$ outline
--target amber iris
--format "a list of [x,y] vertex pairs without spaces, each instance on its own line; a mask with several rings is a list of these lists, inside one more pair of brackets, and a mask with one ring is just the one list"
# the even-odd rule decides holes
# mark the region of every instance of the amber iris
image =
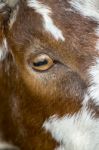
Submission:
[[36,56],[32,58],[32,68],[38,71],[45,71],[49,69],[53,66],[54,63],[52,58],[51,58],[46,54],[38,54],[40,55],[36,55]]

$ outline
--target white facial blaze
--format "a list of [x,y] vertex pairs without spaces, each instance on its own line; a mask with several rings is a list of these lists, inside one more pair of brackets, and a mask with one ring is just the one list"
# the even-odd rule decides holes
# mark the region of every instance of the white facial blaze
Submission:
[[43,20],[44,28],[46,31],[51,33],[56,40],[60,40],[59,39],[63,41],[65,41],[65,39],[63,35],[61,30],[55,25],[51,17],[50,18],[51,13],[51,9],[45,5],[41,3],[37,0],[27,0],[27,5],[32,8],[43,17]]

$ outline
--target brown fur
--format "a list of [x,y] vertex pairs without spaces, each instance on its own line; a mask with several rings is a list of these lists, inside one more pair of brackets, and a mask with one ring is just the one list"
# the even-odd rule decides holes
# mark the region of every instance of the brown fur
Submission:
[[[88,87],[88,76],[86,71],[92,62],[94,56],[98,55],[95,50],[95,46],[97,38],[94,33],[97,23],[82,17],[78,14],[74,14],[73,12],[68,12],[64,11],[63,7],[70,8],[69,4],[64,0],[60,3],[59,1],[55,0],[51,0],[47,2],[48,6],[52,8],[53,12],[53,16],[52,17],[55,23],[63,32],[66,41],[65,43],[61,41],[57,42],[52,36],[44,31],[42,25],[42,20],[39,14],[35,13],[33,9],[27,7],[24,1],[20,2],[20,6],[17,17],[16,21],[11,29],[9,31],[8,22],[8,16],[5,20],[0,13],[0,22],[4,21],[3,22],[0,33],[0,39],[2,39],[4,34],[6,36],[9,47],[9,52],[5,59],[0,64],[0,131],[3,135],[3,139],[16,145],[22,150],[52,150],[56,147],[58,143],[53,140],[50,134],[46,133],[42,128],[44,121],[52,115],[57,114],[61,116],[65,114],[69,114],[71,115],[78,112],[81,109],[83,97],[87,87]],[[45,53],[54,59],[59,61],[51,69],[45,72],[36,72],[29,66],[28,61],[34,53]],[[97,108],[94,104],[90,104],[89,109],[93,109],[95,111]],[[96,115],[99,115],[99,111],[97,109]],[[46,1],[42,0],[42,2],[46,3]],[[3,33],[2,32],[2,26],[3,28]]]

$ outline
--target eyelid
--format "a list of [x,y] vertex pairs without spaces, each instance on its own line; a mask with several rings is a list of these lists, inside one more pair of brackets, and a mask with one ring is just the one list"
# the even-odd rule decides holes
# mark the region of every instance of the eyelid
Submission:
[[29,60],[28,61],[29,64],[33,70],[40,71],[41,72],[49,70],[52,66],[53,68],[53,66],[56,62],[48,55],[43,53],[41,54],[36,54],[35,56],[31,56]]

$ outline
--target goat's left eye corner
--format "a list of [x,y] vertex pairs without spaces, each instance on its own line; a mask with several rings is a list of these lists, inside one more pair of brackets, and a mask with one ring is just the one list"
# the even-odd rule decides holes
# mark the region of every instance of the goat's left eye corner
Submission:
[[38,54],[34,56],[30,56],[32,57],[29,59],[29,63],[32,68],[33,69],[37,71],[41,71],[41,72],[45,71],[49,69],[54,65],[54,61],[49,55],[45,54]]

